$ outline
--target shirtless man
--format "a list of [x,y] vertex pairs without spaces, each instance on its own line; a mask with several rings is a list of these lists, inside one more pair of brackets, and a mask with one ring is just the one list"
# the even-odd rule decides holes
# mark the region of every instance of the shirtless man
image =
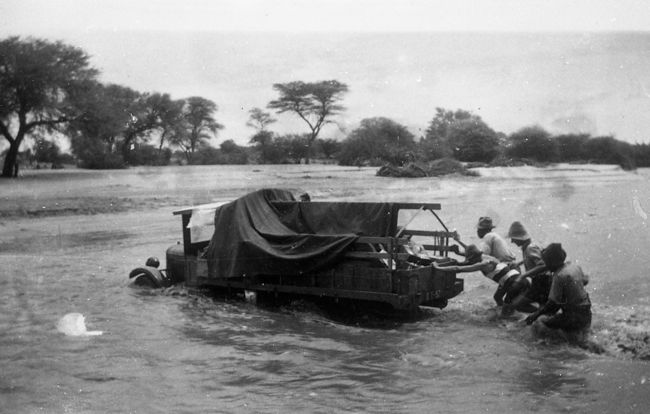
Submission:
[[584,287],[589,281],[580,266],[565,261],[567,255],[560,243],[551,243],[542,252],[542,258],[546,266],[552,273],[552,282],[548,300],[540,309],[526,318],[526,323],[530,325],[542,315],[552,315],[540,321],[547,327],[553,329],[558,329],[566,333],[583,333],[590,327],[592,318],[590,298]]

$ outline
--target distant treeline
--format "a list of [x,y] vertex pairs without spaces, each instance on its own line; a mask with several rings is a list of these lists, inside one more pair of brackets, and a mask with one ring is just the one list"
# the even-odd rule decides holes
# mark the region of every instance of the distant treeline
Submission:
[[[478,116],[466,110],[435,109],[424,136],[416,137],[404,126],[386,117],[366,118],[341,140],[320,137],[322,128],[345,110],[341,103],[348,90],[347,85],[335,80],[312,82],[296,81],[271,85],[279,97],[267,103],[267,109],[296,116],[304,122],[307,133],[280,135],[270,130],[270,125],[278,121],[270,113],[256,107],[250,109],[247,125],[253,129],[246,146],[237,145],[233,140],[224,140],[217,149],[209,144],[223,127],[214,117],[219,107],[211,100],[197,96],[174,100],[166,93],[143,93],[124,86],[101,83],[98,78],[99,71],[89,66],[89,56],[81,49],[60,42],[13,37],[0,41],[0,131],[10,146],[4,153],[3,177],[17,176],[19,165],[58,167],[71,163],[83,168],[106,169],[142,165],[199,164],[272,164],[309,162],[314,159],[324,162],[360,166],[404,166],[444,159],[492,165],[542,164],[556,162],[582,162],[616,164],[626,169],[650,166],[650,146],[646,144],[629,144],[608,136],[593,137],[587,134],[553,135],[538,126],[527,126],[509,135],[495,131]],[[71,154],[63,153],[54,140],[54,135],[69,140]],[[21,150],[23,142],[31,147]]]

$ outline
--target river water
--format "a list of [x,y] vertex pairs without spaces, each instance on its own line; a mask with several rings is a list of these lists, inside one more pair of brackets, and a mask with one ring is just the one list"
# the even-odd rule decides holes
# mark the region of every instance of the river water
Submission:
[[[521,320],[496,318],[491,296],[494,286],[476,274],[465,274],[466,290],[442,310],[425,308],[420,316],[411,320],[363,318],[341,321],[306,301],[273,310],[237,300],[215,300],[176,288],[159,291],[144,291],[128,287],[127,273],[153,254],[163,258],[165,249],[180,238],[180,224],[168,205],[107,214],[2,219],[0,231],[0,413],[142,413],[287,412],[522,413],[646,413],[650,408],[650,283],[648,279],[650,237],[646,211],[650,212],[650,172],[625,173],[600,171],[580,173],[546,172],[542,180],[530,178],[526,171],[511,177],[486,171],[482,178],[454,178],[447,180],[409,180],[377,178],[367,171],[359,178],[357,191],[341,185],[333,171],[322,173],[293,170],[274,177],[291,188],[312,190],[312,198],[420,201],[442,202],[442,218],[469,242],[475,241],[474,226],[479,215],[492,214],[502,235],[512,220],[522,220],[540,242],[562,241],[571,260],[579,262],[590,275],[589,291],[594,305],[594,323],[587,350],[555,339],[536,337]],[[84,314],[88,330],[103,331],[99,336],[70,336],[57,331],[57,322],[71,311]],[[235,174],[212,167],[199,172],[204,175]],[[120,180],[136,176],[150,170],[123,172]],[[18,198],[19,189],[2,184]]]

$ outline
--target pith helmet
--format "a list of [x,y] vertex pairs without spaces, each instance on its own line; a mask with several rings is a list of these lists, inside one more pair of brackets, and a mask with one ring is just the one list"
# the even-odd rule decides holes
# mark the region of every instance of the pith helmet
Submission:
[[492,219],[489,217],[480,217],[477,225],[477,229],[485,229],[490,230],[496,227],[493,224]]
[[523,240],[521,241],[529,240],[531,237],[527,232],[523,224],[518,221],[516,221],[511,224],[508,234],[508,238],[516,240]]

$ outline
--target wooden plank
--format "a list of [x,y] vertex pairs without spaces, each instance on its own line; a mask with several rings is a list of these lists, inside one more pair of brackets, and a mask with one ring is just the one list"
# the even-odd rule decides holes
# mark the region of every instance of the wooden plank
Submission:
[[230,201],[222,201],[220,202],[210,203],[206,204],[202,204],[189,207],[182,208],[178,210],[173,211],[173,215],[191,215],[194,210],[203,209],[213,209],[222,206]]
[[440,231],[418,230],[404,230],[403,234],[415,236],[419,236],[440,237],[448,237],[448,238],[452,237],[454,233],[452,232]]
[[368,252],[354,251],[350,251],[345,253],[345,257],[351,258],[370,259],[389,259],[406,260],[410,255],[407,253],[393,253],[393,254],[386,252]]

